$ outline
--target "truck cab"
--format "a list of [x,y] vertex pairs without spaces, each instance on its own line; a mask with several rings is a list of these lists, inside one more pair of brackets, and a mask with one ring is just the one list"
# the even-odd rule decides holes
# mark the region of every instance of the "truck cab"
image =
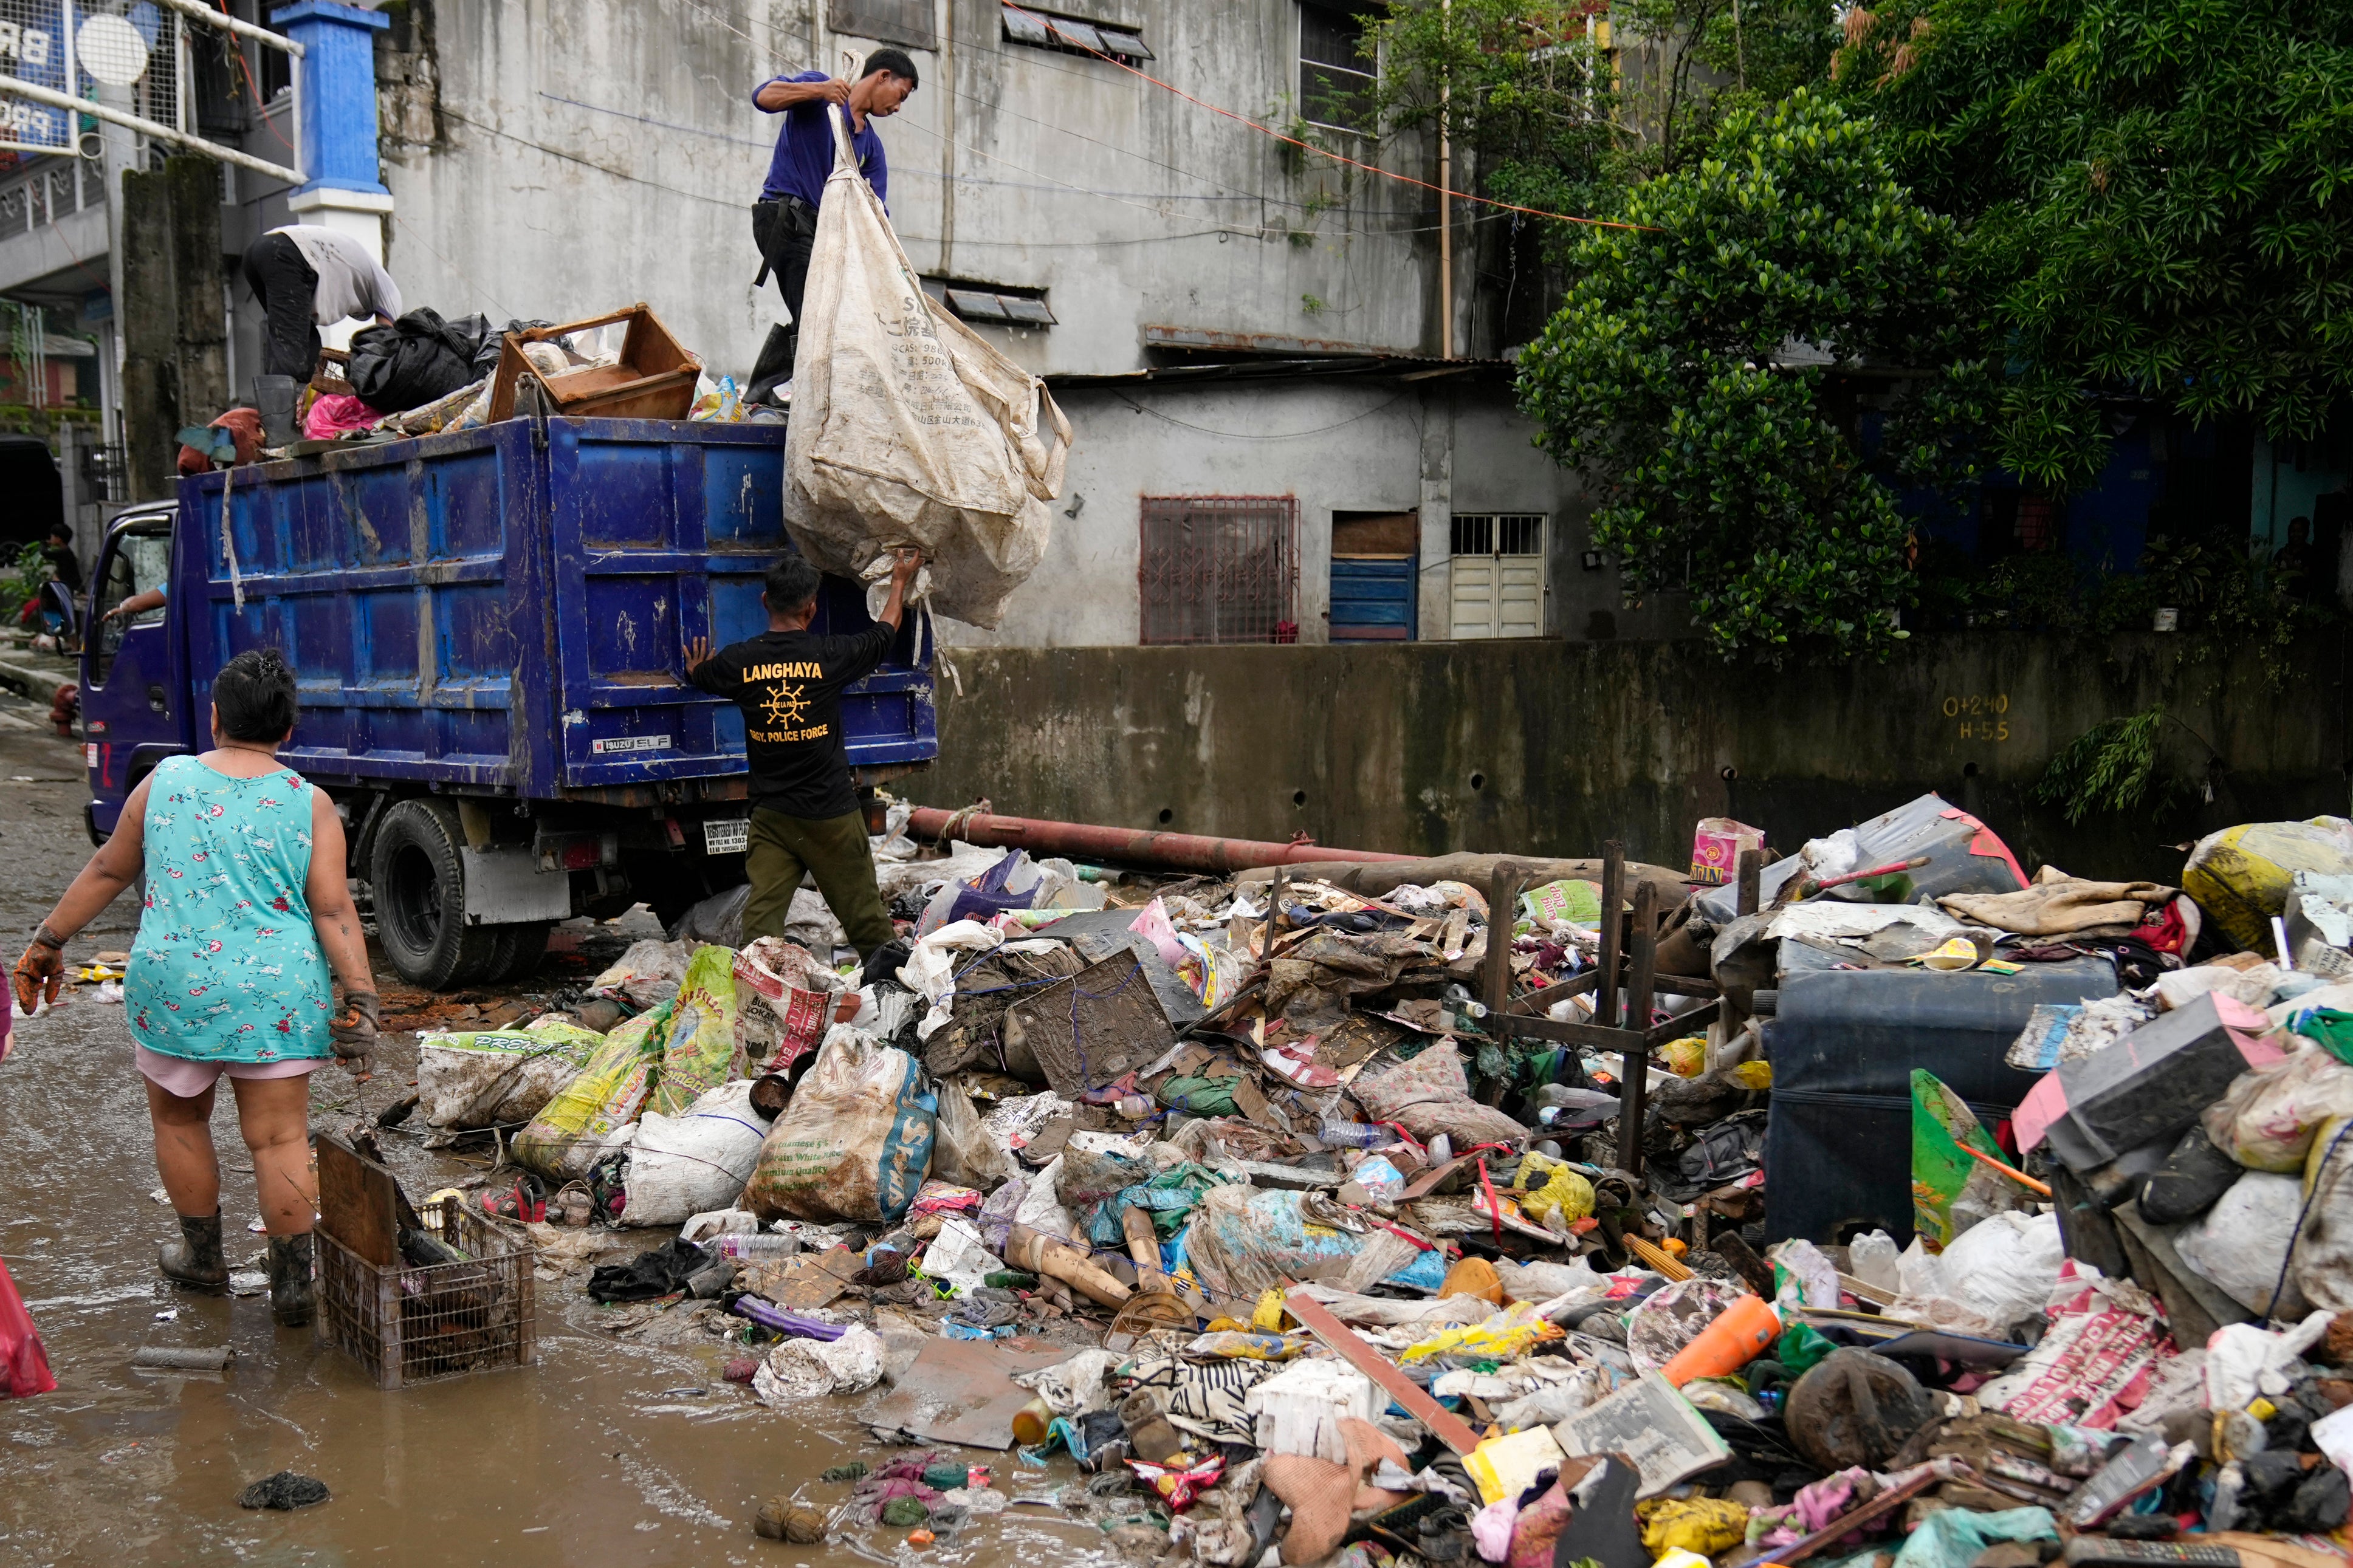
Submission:
[[168,624],[168,605],[149,610],[128,621],[107,617],[107,612],[135,594],[168,587],[176,507],[167,503],[122,513],[111,524],[97,563],[81,658],[80,706],[90,798],[85,808],[86,826],[94,846],[111,837],[128,793],[164,757],[186,749],[182,717],[175,710],[185,686]]

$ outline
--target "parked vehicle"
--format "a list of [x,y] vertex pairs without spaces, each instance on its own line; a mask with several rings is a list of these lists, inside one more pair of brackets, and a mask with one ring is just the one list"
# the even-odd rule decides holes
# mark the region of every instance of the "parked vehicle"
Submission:
[[[783,550],[784,426],[526,416],[461,431],[183,479],[177,505],[126,512],[111,528],[98,564],[95,616],[144,588],[166,587],[169,607],[100,625],[83,655],[82,698],[93,843],[111,834],[128,793],[165,755],[208,746],[208,684],[222,662],[249,647],[279,646],[299,674],[303,711],[284,760],[329,792],[347,822],[351,876],[367,884],[384,952],[404,976],[435,989],[513,978],[537,964],[552,924],[580,912],[608,919],[642,900],[667,923],[702,898],[743,881],[747,812],[742,715],[685,682],[682,650],[698,636],[722,645],[762,629],[761,575]],[[910,616],[884,665],[843,697],[844,736],[861,786],[919,769],[936,755],[929,617]],[[815,629],[849,631],[871,625],[858,584],[828,579]]]

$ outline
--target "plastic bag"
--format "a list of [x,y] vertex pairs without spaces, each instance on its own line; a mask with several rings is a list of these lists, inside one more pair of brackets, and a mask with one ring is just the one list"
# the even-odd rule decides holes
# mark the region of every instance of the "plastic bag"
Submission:
[[2324,1125],[2315,1139],[2303,1184],[2307,1206],[2295,1249],[2295,1281],[2311,1305],[2335,1312],[2353,1310],[2353,1120],[2337,1119]]
[[631,945],[615,963],[591,980],[586,989],[590,994],[619,998],[639,1008],[650,1008],[675,997],[693,950],[691,943],[644,939]]
[[2201,1122],[2215,1145],[2252,1170],[2285,1173],[2301,1173],[2319,1127],[2333,1118],[2353,1115],[2353,1071],[2324,1048],[2297,1038],[2295,1048],[2279,1060],[2255,1068],[2235,1079],[2223,1097],[2204,1110]]
[[913,545],[927,556],[934,610],[977,626],[995,627],[1006,600],[1042,560],[1050,525],[1048,503],[1060,494],[1071,429],[1040,381],[1017,365],[910,282],[918,274],[899,246],[881,202],[859,174],[841,110],[831,110],[838,153],[819,212],[799,331],[800,345],[788,437],[785,517],[793,543],[820,571],[854,579],[888,549]]
[[737,1053],[737,1005],[733,966],[736,955],[728,949],[709,945],[694,951],[665,1030],[663,1061],[651,1109],[666,1116],[679,1117],[705,1091],[740,1075],[741,1060]]
[[1566,1234],[1568,1226],[1591,1215],[1596,1196],[1590,1182],[1565,1163],[1531,1152],[1524,1156],[1513,1184],[1523,1214],[1533,1221]]
[[653,1011],[622,1022],[607,1034],[580,1072],[555,1095],[511,1145],[516,1161],[559,1184],[579,1179],[632,1127],[647,1102],[662,1063],[661,1031],[672,1014],[670,1003]]
[[747,1075],[780,1073],[820,1043],[831,1023],[842,980],[805,949],[778,937],[762,937],[734,954],[733,971],[736,983],[738,1041]]
[[2353,823],[2340,817],[2323,816],[2303,821],[2242,825],[2220,831],[2199,841],[2185,862],[2182,889],[2242,949],[2268,952],[2269,919],[2282,912],[2296,870],[2335,875],[2353,873]]
[[4,1263],[0,1261],[0,1397],[26,1398],[53,1391],[57,1387],[40,1337]]
[[751,1082],[739,1079],[707,1089],[676,1118],[649,1110],[641,1119],[632,1147],[620,1223],[630,1226],[681,1225],[698,1214],[731,1206],[750,1177],[769,1127],[751,1107]]
[[958,1082],[944,1082],[938,1087],[937,1138],[932,1162],[933,1172],[944,1180],[968,1185],[985,1192],[992,1191],[1017,1173],[1011,1157],[987,1136],[964,1087]]
[[1940,1256],[1925,1252],[1918,1236],[1899,1260],[1900,1294],[1888,1312],[1960,1332],[1992,1338],[2042,1310],[2066,1260],[2055,1215],[2030,1215],[2013,1211],[1991,1216],[1962,1235]]
[[418,1110],[429,1124],[441,1128],[470,1129],[529,1122],[586,1065],[605,1037],[551,1016],[534,1022],[528,1029],[427,1034],[419,1037]]
[[755,1373],[752,1388],[761,1403],[774,1408],[786,1408],[807,1398],[862,1391],[881,1382],[884,1344],[878,1335],[862,1326],[851,1325],[832,1342],[794,1337],[776,1346]]
[[2252,1171],[2242,1176],[2202,1219],[2181,1229],[2172,1239],[2183,1264],[2253,1312],[2273,1317],[2300,1316],[2306,1309],[2295,1277],[2283,1280],[2287,1249],[2303,1203],[2301,1184],[2291,1176]]
[[936,1101],[919,1090],[920,1073],[913,1058],[847,1026],[835,1026],[786,1108],[768,1134],[741,1202],[766,1220],[786,1216],[815,1220],[892,1221],[907,1211],[928,1171],[934,1139]]

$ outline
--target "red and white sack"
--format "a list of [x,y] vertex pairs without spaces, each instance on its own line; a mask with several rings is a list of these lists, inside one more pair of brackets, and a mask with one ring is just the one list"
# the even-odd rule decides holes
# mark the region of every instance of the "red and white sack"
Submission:
[[739,951],[733,963],[739,1004],[736,1023],[739,1047],[749,1076],[784,1072],[800,1057],[818,1047],[833,1020],[842,980],[806,950],[780,937],[762,937]]

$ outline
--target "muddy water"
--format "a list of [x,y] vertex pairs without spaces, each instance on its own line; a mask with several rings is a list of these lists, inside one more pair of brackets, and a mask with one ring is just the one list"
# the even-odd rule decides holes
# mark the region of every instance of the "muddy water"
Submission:
[[[151,1133],[121,1011],[84,992],[47,1016],[17,1023],[17,1049],[0,1068],[0,1254],[34,1313],[60,1385],[54,1394],[0,1404],[0,1563],[248,1563],[278,1564],[807,1564],[929,1561],[974,1568],[1110,1560],[1093,1526],[1060,1517],[982,1519],[920,1555],[890,1529],[814,1548],[759,1541],[748,1526],[759,1500],[807,1485],[810,1500],[830,1504],[847,1490],[814,1480],[823,1467],[888,1455],[854,1419],[855,1396],[772,1413],[719,1376],[725,1353],[715,1340],[662,1348],[613,1340],[575,1283],[539,1280],[538,1364],[386,1394],[306,1331],[275,1329],[265,1296],[222,1300],[174,1290],[155,1274],[154,1247],[176,1230],[156,1190]],[[0,919],[7,962],[87,855],[76,748],[10,731],[0,734]],[[313,1126],[338,1126],[406,1092],[414,1045],[405,1042],[364,1086],[332,1066],[313,1074]],[[251,1175],[226,1091],[215,1121],[232,1268],[261,1252]],[[286,1468],[324,1480],[332,1500],[292,1514],[243,1511],[233,1500],[248,1482]],[[160,1375],[130,1369],[142,1344],[203,1346],[227,1342],[236,1357],[226,1375]],[[1064,1459],[1035,1471],[1004,1455],[955,1451],[993,1466],[998,1486],[1016,1496],[1043,1495],[1081,1478]],[[386,1154],[419,1195],[470,1170],[409,1139],[386,1138]],[[127,896],[68,952],[70,960],[128,944],[135,910]]]

